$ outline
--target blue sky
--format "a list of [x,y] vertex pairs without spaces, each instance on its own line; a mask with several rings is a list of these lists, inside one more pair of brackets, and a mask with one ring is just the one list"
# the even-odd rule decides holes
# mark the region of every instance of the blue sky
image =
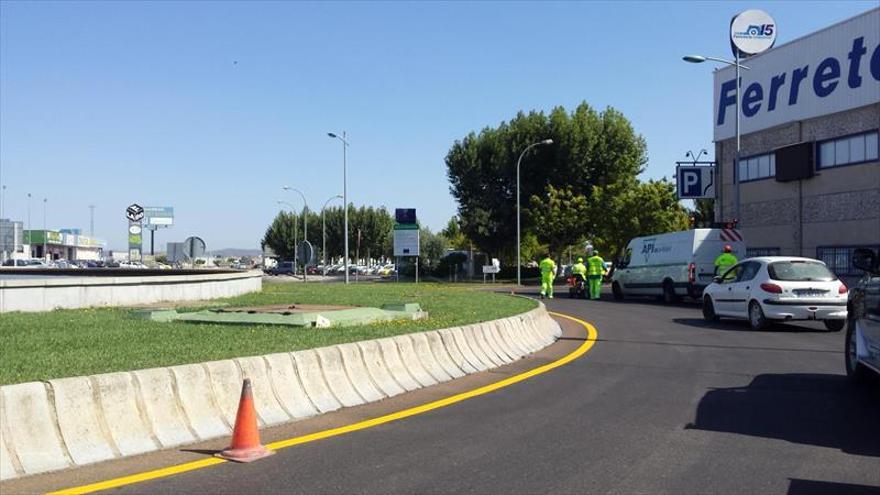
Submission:
[[39,2],[1,1],[0,10],[0,181],[7,186],[3,216],[25,219],[27,192],[34,194],[31,211],[34,228],[42,227],[42,197],[48,198],[48,227],[89,227],[89,204],[96,204],[96,235],[108,240],[111,248],[125,248],[127,204],[174,206],[178,225],[156,236],[159,245],[191,235],[202,235],[210,249],[256,247],[281,198],[301,207],[300,197],[279,190],[284,183],[303,190],[313,210],[342,190],[341,144],[326,137],[326,131],[349,132],[349,198],[352,203],[417,208],[422,223],[439,230],[456,211],[445,174],[444,156],[452,143],[470,132],[511,118],[518,110],[572,108],[583,100],[600,109],[610,105],[622,111],[648,141],[649,161],[645,179],[670,175],[687,150],[712,149],[712,66],[682,63],[682,54],[730,55],[727,28],[731,15],[748,8],[766,9],[777,21],[780,44],[877,6],[877,2],[448,2]]

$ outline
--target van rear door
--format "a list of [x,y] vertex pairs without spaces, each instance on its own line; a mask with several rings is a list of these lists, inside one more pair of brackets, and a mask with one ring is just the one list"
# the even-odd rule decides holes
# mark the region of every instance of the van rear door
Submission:
[[705,286],[711,283],[715,273],[714,261],[723,252],[725,245],[730,245],[732,249],[732,254],[740,261],[746,258],[746,246],[741,232],[736,229],[697,229],[694,238],[693,260],[696,276],[695,285]]

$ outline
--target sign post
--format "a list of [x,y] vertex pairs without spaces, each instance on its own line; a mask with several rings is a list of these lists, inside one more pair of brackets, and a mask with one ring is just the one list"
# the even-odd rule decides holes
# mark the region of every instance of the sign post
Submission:
[[162,207],[148,206],[143,208],[144,212],[145,227],[151,231],[150,253],[152,257],[155,253],[154,248],[155,231],[160,228],[167,228],[172,226],[174,222],[174,211],[173,207]]
[[416,261],[415,271],[416,283],[418,283],[418,264],[420,253],[420,244],[419,227],[416,221],[416,213],[415,209],[396,209],[395,214],[396,221],[393,234],[394,256],[398,258],[397,270],[399,279],[400,266],[399,262],[401,257],[415,257]]
[[129,206],[126,210],[126,216],[128,220],[128,241],[129,261],[142,261],[142,224],[144,216],[144,209],[136,203]]

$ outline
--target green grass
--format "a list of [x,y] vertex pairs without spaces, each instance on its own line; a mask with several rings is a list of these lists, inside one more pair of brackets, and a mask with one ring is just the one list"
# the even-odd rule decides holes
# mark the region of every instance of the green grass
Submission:
[[82,375],[165,366],[304,349],[454,326],[500,318],[527,311],[536,306],[532,301],[455,285],[386,283],[348,285],[331,284],[266,283],[262,292],[217,301],[218,305],[245,306],[272,304],[314,303],[361,306],[376,306],[396,302],[417,302],[430,314],[428,319],[419,321],[389,322],[355,327],[326,329],[295,329],[270,326],[229,326],[208,324],[160,323],[139,319],[128,309],[61,310],[44,313],[9,313],[0,315],[0,384],[6,384]]

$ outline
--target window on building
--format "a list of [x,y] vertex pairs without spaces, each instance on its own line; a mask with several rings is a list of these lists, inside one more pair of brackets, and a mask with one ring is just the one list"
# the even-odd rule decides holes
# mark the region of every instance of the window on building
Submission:
[[780,256],[781,252],[780,247],[761,247],[757,248],[747,248],[746,253],[746,257],[776,256]]
[[874,161],[878,161],[878,131],[865,133],[838,139],[826,141],[819,143],[819,168],[827,168],[844,165]]
[[774,153],[773,153],[744,158],[741,158],[739,162],[739,178],[740,182],[763,179],[775,176],[776,166]]
[[864,273],[852,266],[852,259],[853,253],[857,248],[864,247],[870,248],[875,250],[880,249],[880,244],[873,246],[859,246],[837,247],[821,247],[817,248],[817,259],[824,261],[830,270],[840,277],[847,276],[860,276]]

